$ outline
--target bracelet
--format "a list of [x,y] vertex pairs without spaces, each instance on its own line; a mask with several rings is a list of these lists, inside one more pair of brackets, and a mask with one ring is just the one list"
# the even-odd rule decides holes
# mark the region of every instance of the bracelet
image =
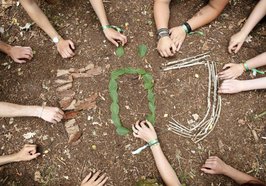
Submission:
[[155,139],[150,141],[149,140],[148,144],[150,147],[154,145],[159,143],[158,139]]
[[188,34],[188,29],[187,28],[183,23],[182,27],[186,34]]
[[169,29],[167,28],[162,28],[157,30],[158,40],[162,38],[163,37],[169,37],[170,33],[169,35]]
[[114,29],[119,32],[122,33],[123,31],[124,30],[120,28],[120,27],[112,25],[106,25],[102,26],[103,31],[104,30],[110,28]]
[[185,32],[189,34],[191,31],[192,33],[192,29],[190,25],[186,22],[182,24],[186,27],[187,31],[188,32]]
[[249,71],[250,70],[246,62],[242,65],[244,65],[246,71]]

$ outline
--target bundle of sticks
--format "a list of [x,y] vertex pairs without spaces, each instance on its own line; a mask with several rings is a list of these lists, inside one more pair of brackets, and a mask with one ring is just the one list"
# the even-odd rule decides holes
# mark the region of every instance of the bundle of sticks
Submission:
[[203,65],[207,66],[208,70],[208,77],[209,81],[208,83],[207,106],[207,110],[205,115],[201,121],[186,126],[178,122],[172,117],[172,121],[169,121],[169,129],[176,134],[184,137],[191,138],[196,144],[205,138],[212,132],[215,127],[220,115],[221,109],[221,96],[217,94],[218,82],[218,78],[217,73],[216,64],[205,59],[210,56],[208,52],[191,57],[171,62],[167,63],[165,67],[163,67],[163,71],[173,70],[174,69],[178,69],[195,66],[196,65]]

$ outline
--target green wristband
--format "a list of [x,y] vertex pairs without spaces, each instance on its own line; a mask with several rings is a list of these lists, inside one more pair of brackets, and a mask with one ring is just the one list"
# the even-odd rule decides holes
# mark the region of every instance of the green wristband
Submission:
[[249,71],[250,70],[246,62],[245,61],[244,66],[246,71]]
[[186,34],[187,33],[188,35],[188,30],[186,26],[183,24],[182,27]]
[[150,147],[158,143],[159,143],[158,139],[155,139],[148,142],[148,143]]
[[123,29],[120,28],[116,26],[112,25],[106,25],[102,26],[103,31],[104,30],[110,28],[114,29],[119,32],[121,32],[119,33],[123,32]]

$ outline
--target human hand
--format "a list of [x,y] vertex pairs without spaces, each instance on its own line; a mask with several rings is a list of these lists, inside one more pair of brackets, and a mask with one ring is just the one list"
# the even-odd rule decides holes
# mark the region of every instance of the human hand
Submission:
[[115,30],[116,29],[111,28],[107,28],[103,30],[104,33],[107,39],[111,42],[118,47],[119,45],[118,41],[122,43],[122,46],[126,45],[124,44],[127,43],[127,37],[124,35]]
[[[218,74],[220,79],[234,79],[242,75],[242,74],[245,70],[245,68],[243,64],[240,64],[231,63],[224,65],[223,70],[225,71],[223,71]],[[227,68],[229,69],[226,69]]]
[[160,38],[157,45],[157,49],[161,56],[163,57],[167,57],[172,56],[174,55],[176,51],[176,47],[174,43],[170,38],[171,37],[164,37]]
[[155,130],[153,126],[150,122],[146,120],[147,121],[137,121],[136,124],[134,124],[132,125],[133,135],[138,138],[140,138],[147,142],[147,143],[151,141],[152,140],[153,140],[157,139],[157,135]]
[[229,53],[233,53],[231,52],[237,53],[240,49],[245,41],[247,37],[248,36],[244,33],[240,31],[240,32],[237,33],[232,36],[229,43],[228,49]]
[[244,87],[243,82],[245,81],[237,80],[227,80],[223,81],[223,82],[218,90],[218,93],[228,93],[233,94],[231,93],[236,93],[240,92],[244,90]]
[[37,158],[40,154],[39,152],[38,154],[36,150],[37,146],[33,144],[26,144],[18,153],[14,154],[15,160],[16,161],[27,161]]
[[106,173],[102,174],[99,178],[99,176],[101,172],[99,171],[98,170],[95,174],[89,173],[84,179],[81,184],[81,186],[103,186],[106,182],[108,179],[108,177],[106,177]]
[[31,60],[33,56],[33,53],[31,48],[29,47],[13,46],[12,46],[9,51],[8,54],[15,62],[20,63],[26,63],[26,60],[25,59]]
[[42,118],[42,119],[51,123],[56,124],[56,123],[61,121],[64,115],[64,112],[60,109],[56,107],[44,107],[42,108],[41,106],[41,111],[39,112],[40,114],[40,118]]
[[177,26],[179,27],[174,27],[169,30],[171,40],[173,41],[176,47],[176,51],[179,51],[182,45],[182,44],[186,37],[186,33],[182,27],[183,26]]
[[202,166],[201,171],[202,171],[209,174],[226,174],[226,170],[228,167],[229,166],[218,157],[216,156],[210,156],[206,161],[204,165]]
[[73,51],[75,48],[74,43],[70,40],[64,40],[62,37],[57,44],[56,43],[57,49],[58,51],[63,58],[69,58],[74,56],[75,55]]

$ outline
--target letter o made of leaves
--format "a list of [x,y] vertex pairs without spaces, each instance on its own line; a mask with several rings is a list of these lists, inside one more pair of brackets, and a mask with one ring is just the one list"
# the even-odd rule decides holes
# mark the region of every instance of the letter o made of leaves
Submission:
[[111,78],[109,84],[109,91],[112,102],[111,106],[110,107],[112,120],[116,128],[116,132],[120,135],[127,135],[130,130],[123,126],[119,116],[118,94],[118,88],[117,79],[121,76],[125,74],[137,74],[142,76],[144,83],[144,87],[147,92],[148,105],[150,112],[145,118],[153,124],[155,123],[155,96],[153,92],[154,83],[153,78],[151,74],[142,69],[126,68],[122,68],[124,69],[119,69],[112,72],[111,74]]

